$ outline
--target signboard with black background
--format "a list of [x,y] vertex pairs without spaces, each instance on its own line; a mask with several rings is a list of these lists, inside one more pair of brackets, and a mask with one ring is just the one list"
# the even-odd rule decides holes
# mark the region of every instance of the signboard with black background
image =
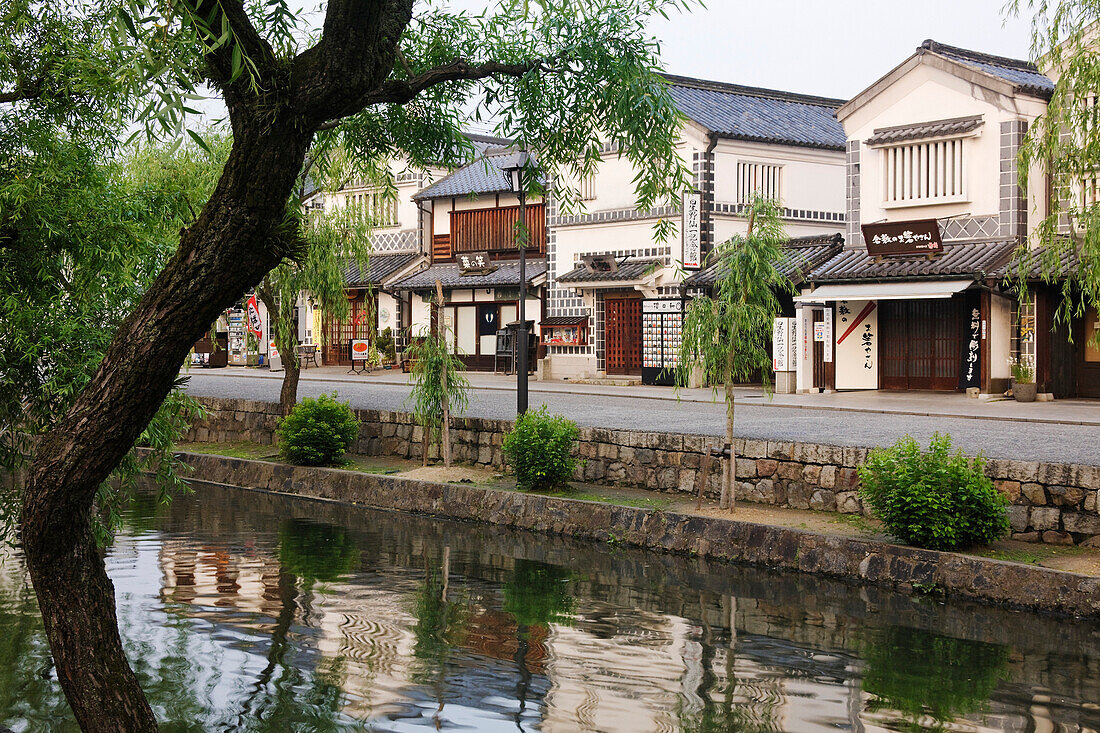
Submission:
[[861,227],[868,254],[872,256],[895,256],[936,255],[944,252],[938,224],[936,218],[898,222],[867,224]]
[[978,296],[971,295],[967,300],[961,344],[961,358],[959,378],[959,389],[964,390],[972,387],[981,388],[981,314]]
[[495,304],[482,304],[477,306],[478,324],[478,336],[494,336],[500,327],[499,322],[499,307]]

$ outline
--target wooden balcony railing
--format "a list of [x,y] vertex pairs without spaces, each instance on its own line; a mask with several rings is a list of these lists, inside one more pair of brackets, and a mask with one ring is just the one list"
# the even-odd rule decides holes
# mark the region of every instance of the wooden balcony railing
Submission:
[[[515,226],[519,218],[519,206],[451,212],[451,255],[467,252],[512,252],[517,251]],[[529,231],[527,248],[529,254],[544,254],[546,247],[546,236],[544,206],[540,203],[526,206],[526,223]]]

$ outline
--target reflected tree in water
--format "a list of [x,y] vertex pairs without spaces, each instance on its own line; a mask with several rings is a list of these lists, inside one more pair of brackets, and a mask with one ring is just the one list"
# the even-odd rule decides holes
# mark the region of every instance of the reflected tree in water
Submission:
[[893,626],[874,636],[862,651],[866,664],[861,688],[875,698],[868,706],[871,711],[896,710],[904,720],[899,728],[911,730],[943,730],[945,724],[961,716],[985,710],[995,686],[1007,676],[1008,649],[1000,645],[945,636],[919,629]]
[[279,546],[279,561],[286,570],[301,579],[304,589],[311,589],[315,581],[332,582],[353,571],[358,565],[360,552],[349,532],[345,528],[325,523],[295,518],[284,521],[280,526],[278,534]]
[[520,628],[537,627],[547,628],[551,623],[572,625],[575,601],[569,590],[569,583],[574,575],[567,569],[530,560],[517,559],[512,575],[503,586],[504,602],[503,610],[511,614]]

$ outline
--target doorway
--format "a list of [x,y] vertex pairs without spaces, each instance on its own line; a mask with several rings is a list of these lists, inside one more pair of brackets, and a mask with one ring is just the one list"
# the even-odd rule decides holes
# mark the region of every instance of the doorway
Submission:
[[623,295],[615,296],[608,294],[605,298],[605,312],[606,370],[608,374],[636,375],[641,373],[641,295]]
[[880,302],[880,345],[880,388],[890,390],[924,390],[953,391],[958,390],[964,310],[962,298],[927,300],[885,300]]
[[1100,345],[1096,340],[1100,327],[1097,309],[1089,308],[1086,312],[1085,317],[1080,321],[1081,325],[1077,337],[1079,360],[1077,366],[1077,397],[1100,397]]

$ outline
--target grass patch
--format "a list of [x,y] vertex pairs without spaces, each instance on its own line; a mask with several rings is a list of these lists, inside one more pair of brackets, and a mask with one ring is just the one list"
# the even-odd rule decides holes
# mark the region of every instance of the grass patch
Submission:
[[541,493],[539,494],[545,496],[598,502],[607,504],[660,511],[668,509],[672,504],[672,499],[643,497],[628,497],[608,495],[595,493],[569,490]]
[[869,534],[877,534],[882,532],[882,529],[871,522],[867,517],[857,514],[840,514],[831,520],[833,523],[845,525],[861,532]]
[[1037,545],[1033,548],[992,548],[978,551],[971,554],[993,559],[1024,564],[1040,565],[1043,561],[1058,557],[1072,557],[1084,554],[1084,548],[1068,546]]
[[182,451],[203,454],[219,455],[229,457],[251,460],[279,460],[280,456],[277,448],[272,445],[264,445],[247,441],[237,441],[220,443],[208,442],[178,443],[177,448]]

